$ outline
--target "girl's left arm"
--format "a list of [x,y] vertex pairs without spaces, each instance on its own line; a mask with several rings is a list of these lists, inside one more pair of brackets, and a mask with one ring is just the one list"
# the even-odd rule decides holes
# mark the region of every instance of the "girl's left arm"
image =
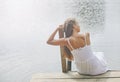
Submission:
[[66,38],[61,38],[57,40],[54,39],[55,35],[56,35],[57,31],[60,31],[58,30],[63,28],[63,26],[61,25],[52,33],[47,41],[47,44],[54,45],[59,45],[63,46],[67,44],[67,42]]

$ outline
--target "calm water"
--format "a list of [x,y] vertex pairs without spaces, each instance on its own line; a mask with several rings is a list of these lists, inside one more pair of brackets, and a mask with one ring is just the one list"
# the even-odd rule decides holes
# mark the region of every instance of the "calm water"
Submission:
[[[0,1],[0,82],[29,82],[30,79],[33,73],[44,72],[61,72],[61,66],[60,53],[59,46],[51,46],[46,44],[46,41],[51,33],[55,30],[58,25],[63,23],[66,18],[71,17],[75,17],[79,21],[81,28],[81,33],[84,32],[89,31],[91,34],[91,44],[94,51],[100,51],[104,52],[110,69],[116,69],[116,70],[120,69],[120,42],[120,36],[119,38],[120,30],[120,25],[119,20],[120,22],[120,15],[119,17],[120,11],[120,1],[118,0],[99,0],[99,2],[96,0],[4,0]],[[59,38],[57,34],[55,38]],[[73,65],[73,70],[75,70],[74,67]]]

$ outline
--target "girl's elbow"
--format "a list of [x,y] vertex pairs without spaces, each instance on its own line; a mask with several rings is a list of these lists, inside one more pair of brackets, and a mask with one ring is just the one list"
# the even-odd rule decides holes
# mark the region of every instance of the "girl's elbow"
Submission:
[[50,45],[52,45],[57,46],[58,44],[52,41],[47,41],[46,43]]
[[50,41],[45,42],[48,44],[50,44]]
[[53,45],[53,43],[54,42],[50,41],[45,42],[50,45]]

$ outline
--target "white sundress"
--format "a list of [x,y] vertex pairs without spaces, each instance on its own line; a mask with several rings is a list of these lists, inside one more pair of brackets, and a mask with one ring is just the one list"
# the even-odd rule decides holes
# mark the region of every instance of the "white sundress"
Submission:
[[[74,63],[75,61],[76,67],[77,69],[80,74],[95,75],[101,74],[107,72],[108,71],[107,64],[106,59],[105,61],[104,54],[101,52],[97,53],[93,52],[90,45],[85,45],[84,47],[75,49],[73,48],[69,40],[70,39],[67,39],[68,43],[72,49],[72,51],[71,52],[74,58]],[[86,37],[85,39],[85,44],[86,42]]]

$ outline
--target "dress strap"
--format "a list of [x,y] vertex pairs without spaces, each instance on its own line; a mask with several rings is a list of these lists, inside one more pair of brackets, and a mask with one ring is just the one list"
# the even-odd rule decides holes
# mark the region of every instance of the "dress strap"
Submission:
[[86,33],[84,33],[85,37],[84,36],[85,40],[85,46],[87,46],[86,35]]
[[68,43],[71,48],[74,49],[69,40],[69,38],[67,38]]

